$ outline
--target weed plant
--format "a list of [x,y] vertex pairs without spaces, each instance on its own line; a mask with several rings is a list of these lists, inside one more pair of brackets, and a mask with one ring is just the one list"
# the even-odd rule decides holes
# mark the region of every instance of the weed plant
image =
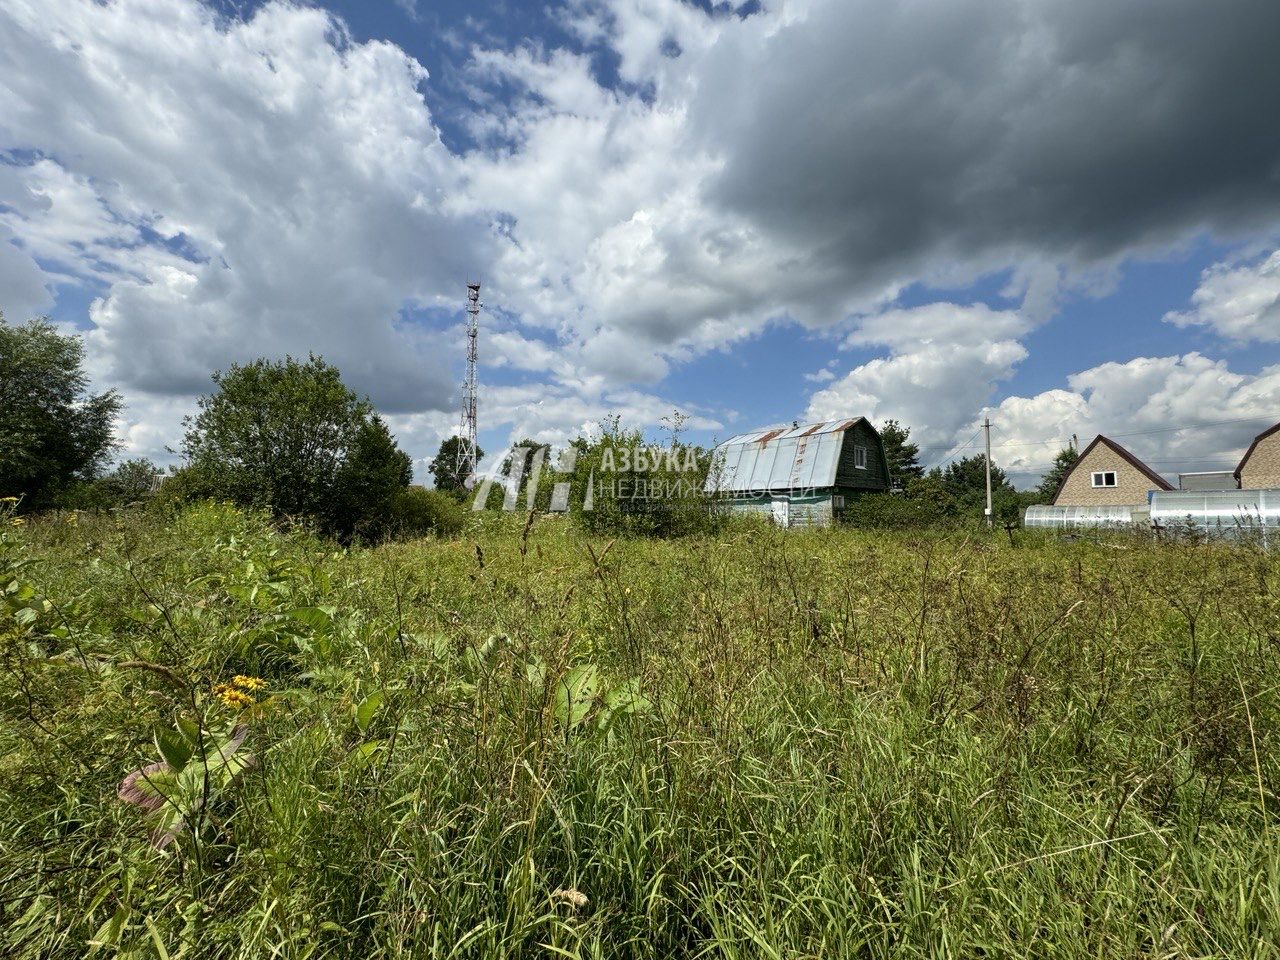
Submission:
[[1031,534],[782,532],[754,524],[672,541],[586,535],[568,518],[469,517],[461,538],[345,550],[224,506],[198,506],[169,519],[145,514],[37,517],[0,534],[0,953],[7,957],[613,957],[1274,957],[1279,951],[1280,559],[1249,546],[1102,537],[1070,543]]

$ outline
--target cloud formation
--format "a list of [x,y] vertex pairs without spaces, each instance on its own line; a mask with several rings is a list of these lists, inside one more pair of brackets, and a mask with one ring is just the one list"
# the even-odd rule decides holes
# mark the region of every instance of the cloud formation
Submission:
[[1224,338],[1239,342],[1280,342],[1280,249],[1258,262],[1242,265],[1219,263],[1203,272],[1199,286],[1192,295],[1192,310],[1167,313],[1163,319],[1180,327],[1206,327]]
[[992,418],[998,425],[992,459],[1025,483],[1039,473],[1075,432],[1083,445],[1099,432],[1115,438],[1173,480],[1179,472],[1233,469],[1241,451],[1257,433],[1280,418],[1280,366],[1266,367],[1254,376],[1233,372],[1225,361],[1214,360],[1195,352],[1179,356],[1139,357],[1124,363],[1108,362],[1069,376],[1067,389],[1050,390],[1031,397],[1008,396],[993,409]]
[[806,416],[812,419],[832,419],[855,411],[876,421],[893,418],[911,426],[914,439],[923,445],[926,464],[932,453],[940,453],[972,418],[972,412],[991,400],[1000,381],[1009,378],[1028,352],[1018,340],[1032,326],[1015,311],[995,311],[983,305],[959,306],[945,302],[907,310],[890,310],[864,319],[845,341],[849,346],[887,346],[890,356],[862,363],[812,396]]
[[[682,363],[782,323],[798,323],[884,355],[822,376],[809,415],[859,412],[909,421],[927,444],[952,444],[1026,356],[1025,333],[1051,319],[1063,290],[1092,288],[1134,257],[1162,256],[1205,234],[1227,243],[1263,240],[1280,225],[1280,126],[1262,121],[1280,94],[1280,7],[1268,0],[1168,0],[1157,18],[1141,0],[804,0],[718,5],[713,14],[680,0],[572,0],[559,16],[574,42],[560,46],[474,44],[465,71],[475,99],[465,122],[474,147],[450,150],[432,118],[428,70],[392,42],[357,40],[325,10],[271,0],[241,17],[220,16],[196,0],[0,0],[0,216],[0,274],[11,315],[42,309],[71,286],[94,296],[87,341],[94,375],[130,396],[128,434],[145,453],[215,368],[254,356],[317,351],[430,445],[452,424],[449,323],[422,319],[456,307],[461,280],[479,277],[503,321],[492,332],[493,357],[556,408],[560,427],[619,404],[644,417],[661,408]],[[1166,318],[1235,341],[1276,341],[1276,257],[1207,271],[1190,309]],[[1087,414],[1112,394],[1073,378],[1069,389],[1006,401],[1031,423]],[[995,305],[897,307],[904,289],[954,291],[994,274],[1005,286]],[[495,391],[489,422],[537,432]],[[1156,386],[1126,364],[1125,382]],[[1246,390],[1213,402],[1252,403]]]
[[87,343],[93,369],[102,381],[157,398],[183,397],[207,389],[210,371],[254,356],[317,352],[339,364],[348,380],[388,411],[444,409],[452,388],[437,337],[403,320],[402,308],[456,300],[457,282],[494,258],[488,220],[452,209],[463,177],[455,159],[440,142],[418,88],[427,77],[422,67],[390,43],[352,43],[338,22],[319,10],[270,3],[245,20],[223,20],[193,2],[34,3],[9,0],[0,11],[0,132],[7,147],[33,152],[38,160],[0,167],[6,226],[53,278],[59,271],[104,291],[91,310]]

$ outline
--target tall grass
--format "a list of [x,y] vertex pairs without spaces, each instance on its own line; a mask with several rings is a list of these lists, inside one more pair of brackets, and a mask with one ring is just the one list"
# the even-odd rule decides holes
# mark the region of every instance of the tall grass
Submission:
[[[0,700],[0,945],[5,956],[332,957],[1268,957],[1280,952],[1277,725],[1280,720],[1280,560],[1247,547],[1112,540],[1066,544],[1029,534],[995,539],[738,528],[714,537],[658,542],[585,538],[563,520],[476,519],[464,539],[342,551],[225,508],[199,507],[168,523],[140,517],[39,521],[9,533],[0,553],[4,685]],[[156,816],[115,796],[124,775],[162,757],[181,721],[205,738],[243,722],[252,763],[221,787],[200,758],[175,843],[153,847]],[[212,689],[240,674],[268,682],[247,710],[224,706]]]

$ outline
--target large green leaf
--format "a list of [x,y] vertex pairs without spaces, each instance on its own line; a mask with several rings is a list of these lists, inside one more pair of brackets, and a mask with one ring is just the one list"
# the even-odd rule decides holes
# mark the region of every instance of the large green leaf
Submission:
[[190,759],[194,750],[194,745],[184,736],[175,729],[162,727],[155,730],[155,739],[156,745],[161,755],[171,768],[179,771],[184,768]]
[[572,730],[582,722],[591,710],[599,684],[598,667],[589,664],[575,667],[563,676],[557,683],[554,705],[555,717],[568,730]]
[[384,697],[384,691],[378,690],[367,697],[355,708],[355,719],[357,726],[362,733],[367,731],[372,720],[383,703]]

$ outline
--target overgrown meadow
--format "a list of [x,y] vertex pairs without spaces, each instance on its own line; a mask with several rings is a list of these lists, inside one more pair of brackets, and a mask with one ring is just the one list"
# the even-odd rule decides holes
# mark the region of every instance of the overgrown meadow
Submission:
[[461,538],[345,550],[228,507],[201,505],[178,514],[46,515],[1,533],[0,952],[7,957],[1268,957],[1280,954],[1280,763],[1280,559],[1252,547],[953,533],[782,532],[754,524],[680,540],[606,539],[561,518],[472,517]]

